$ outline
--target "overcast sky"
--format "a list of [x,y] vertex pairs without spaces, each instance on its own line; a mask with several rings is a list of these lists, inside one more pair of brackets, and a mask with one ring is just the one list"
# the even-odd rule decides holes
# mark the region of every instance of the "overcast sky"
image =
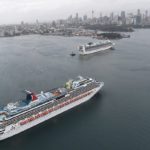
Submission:
[[143,10],[147,10],[146,9],[150,11],[150,0],[0,0],[0,24],[16,23],[20,23],[22,20],[26,22],[33,22],[37,19],[40,21],[49,21],[55,19],[66,18],[70,15],[73,14],[73,15],[77,12],[81,15],[82,15],[86,14],[91,15],[91,11],[94,10],[95,12],[95,16],[99,14],[101,12],[105,13],[109,13],[113,11],[117,13],[118,12],[122,10],[135,11],[139,8]]

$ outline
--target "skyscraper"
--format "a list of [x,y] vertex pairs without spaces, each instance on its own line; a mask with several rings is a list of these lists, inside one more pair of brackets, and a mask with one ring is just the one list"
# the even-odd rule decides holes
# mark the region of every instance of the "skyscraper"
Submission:
[[75,16],[76,20],[78,20],[79,16],[77,12],[76,14],[76,18]]
[[146,10],[145,12],[145,16],[147,19],[148,15],[148,10]]
[[141,14],[140,9],[138,9],[137,12],[137,16],[140,16]]
[[94,17],[94,11],[92,9],[92,20]]
[[145,20],[147,23],[148,19],[148,10],[146,10],[145,13]]
[[142,21],[142,16],[139,8],[137,11],[136,21],[136,25],[141,25]]
[[114,12],[110,13],[110,24],[114,23],[113,22],[114,17],[114,13],[112,13]]
[[84,21],[87,21],[87,17],[88,19],[87,15],[84,15],[83,18]]
[[121,11],[121,20],[123,25],[127,24],[126,23],[126,16],[125,11]]

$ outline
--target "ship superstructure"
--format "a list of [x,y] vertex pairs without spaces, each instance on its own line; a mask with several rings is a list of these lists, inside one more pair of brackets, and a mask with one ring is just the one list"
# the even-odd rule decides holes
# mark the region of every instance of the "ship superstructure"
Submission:
[[91,42],[90,42],[84,45],[80,45],[79,48],[79,54],[84,55],[90,54],[106,50],[114,48],[115,43],[114,43],[109,40],[103,40],[105,41],[93,42],[95,43]]
[[78,105],[87,101],[92,97],[102,88],[104,84],[103,82],[99,82],[91,78],[84,78],[80,76],[75,80],[70,80],[66,83],[64,87],[56,88],[49,91],[45,92],[42,91],[40,94],[36,94],[32,92],[26,90],[27,95],[25,99],[14,103],[11,103],[7,104],[7,106],[0,108],[0,140],[2,140],[17,134],[26,130],[53,117]]

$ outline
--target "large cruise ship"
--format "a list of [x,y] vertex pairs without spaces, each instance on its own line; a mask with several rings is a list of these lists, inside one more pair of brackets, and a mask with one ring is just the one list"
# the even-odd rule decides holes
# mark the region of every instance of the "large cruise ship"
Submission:
[[80,45],[79,48],[79,54],[84,55],[90,54],[106,50],[114,48],[115,43],[114,43],[109,40],[103,40],[105,41],[95,42],[96,43],[91,42],[84,45]]
[[7,138],[11,137],[15,135],[39,124],[49,119],[70,109],[87,101],[95,95],[103,87],[104,83],[91,78],[84,78],[80,76],[76,79],[67,81],[64,86],[50,90],[46,92],[41,92],[40,94],[36,94],[32,92],[26,90],[26,98],[20,101],[18,101],[14,103],[10,103],[0,109],[0,140],[3,140]]

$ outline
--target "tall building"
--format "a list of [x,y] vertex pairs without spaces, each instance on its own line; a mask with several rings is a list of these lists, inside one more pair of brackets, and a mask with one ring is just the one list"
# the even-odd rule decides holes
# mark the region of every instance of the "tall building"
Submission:
[[140,9],[138,9],[137,12],[136,21],[136,25],[141,25],[142,21],[142,15],[140,11]]
[[73,18],[71,14],[68,18],[68,19],[73,20],[71,19]]
[[92,20],[94,17],[94,11],[92,9]]
[[110,24],[113,24],[114,17],[114,13],[112,13],[114,12],[110,13]]
[[147,23],[148,19],[148,10],[146,10],[145,13],[145,20]]
[[84,21],[87,21],[88,18],[87,15],[84,15],[83,18]]
[[76,22],[73,22],[78,24],[79,20],[79,15],[80,14],[76,13],[74,21]]
[[128,14],[126,18],[126,24],[129,25],[133,25],[135,21],[135,15],[132,13],[128,13]]
[[121,11],[121,20],[123,25],[127,24],[126,23],[126,16],[125,11]]
[[67,20],[68,23],[72,23],[73,19],[72,15],[70,15]]
[[113,11],[110,15],[110,19],[113,20],[114,16],[114,15]]
[[72,21],[73,18],[71,14],[68,18],[68,21]]
[[101,12],[99,18],[99,23],[102,24],[103,18],[103,16]]
[[140,16],[141,14],[140,9],[138,9],[137,12],[137,16]]
[[145,17],[148,18],[148,10],[146,10],[145,13]]
[[144,25],[150,25],[150,22],[148,14],[148,10],[146,10],[144,16],[143,21]]
[[79,18],[79,16],[77,12],[76,14],[76,17],[75,17],[77,21]]
[[102,12],[101,14],[100,12],[100,18],[104,17],[103,16]]
[[21,27],[23,28],[25,24],[24,21],[21,21]]

